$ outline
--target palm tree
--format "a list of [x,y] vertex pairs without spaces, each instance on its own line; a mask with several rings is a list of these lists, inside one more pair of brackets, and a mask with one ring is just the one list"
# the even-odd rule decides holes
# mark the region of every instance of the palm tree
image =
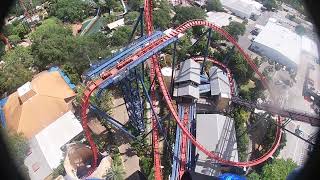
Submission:
[[123,168],[121,164],[119,165],[118,165],[114,163],[113,163],[110,169],[108,171],[107,169],[106,180],[122,180],[124,179],[124,175],[125,173]]

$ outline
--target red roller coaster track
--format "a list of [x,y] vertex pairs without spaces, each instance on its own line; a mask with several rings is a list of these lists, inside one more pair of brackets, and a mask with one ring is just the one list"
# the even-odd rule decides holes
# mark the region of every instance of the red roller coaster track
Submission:
[[[194,26],[203,26],[211,28],[222,35],[232,43],[233,43],[238,50],[244,57],[248,63],[259,76],[262,82],[263,86],[269,89],[268,83],[261,73],[260,73],[255,65],[248,55],[246,54],[236,42],[234,38],[230,36],[227,32],[211,23],[201,20],[193,20],[185,23],[181,25],[170,33],[169,35],[165,35],[153,42],[149,44],[134,54],[130,56],[125,59],[115,67],[102,74],[106,74],[103,79],[99,79],[94,82],[89,82],[85,91],[84,96],[82,102],[82,124],[84,128],[85,134],[89,142],[93,152],[94,156],[92,167],[93,171],[96,167],[97,163],[97,149],[94,143],[89,130],[87,126],[87,108],[88,110],[90,96],[100,84],[109,78],[117,74],[121,70],[125,69],[127,65],[133,62],[146,53],[150,51],[159,46],[170,38],[178,36],[179,33],[182,33]],[[164,82],[158,63],[153,63],[153,67],[157,76],[159,86],[167,104],[168,108],[172,114],[176,122],[183,132],[192,143],[194,145],[201,151],[211,158],[227,165],[237,166],[242,167],[248,167],[256,165],[261,163],[268,159],[275,151],[279,144],[281,137],[281,133],[280,128],[277,128],[275,141],[271,148],[268,152],[257,159],[251,161],[245,162],[235,162],[226,160],[221,158],[217,155],[213,153],[208,150],[203,146],[190,134],[188,130],[179,119],[176,109],[173,104],[170,96]],[[155,167],[155,173],[161,171],[158,163]],[[159,176],[157,176],[156,179],[161,179],[161,172]],[[279,116],[278,121],[279,125],[281,121]]]
[[[156,119],[153,114],[151,121],[152,123],[152,128],[154,129],[152,132],[152,136],[153,152],[154,156],[153,161],[154,159],[154,164],[155,174],[154,172],[155,179],[162,179],[161,162],[160,158],[159,143],[158,138],[159,140],[159,134]],[[153,12],[152,4],[152,0],[145,0],[144,5],[145,15],[144,13],[146,24],[146,30],[148,35],[151,35],[154,29],[153,27],[153,23],[152,10]],[[150,68],[150,82],[152,82],[155,77],[155,71],[154,66],[157,62],[157,56],[155,55],[151,57]],[[151,107],[152,105],[155,110],[156,105],[155,94],[155,88],[154,84],[152,84],[151,91],[151,100],[152,102]]]

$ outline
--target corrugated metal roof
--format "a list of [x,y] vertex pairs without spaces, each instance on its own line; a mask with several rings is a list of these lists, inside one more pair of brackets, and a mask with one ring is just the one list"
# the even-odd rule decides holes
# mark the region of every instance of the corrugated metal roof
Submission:
[[[197,114],[196,118],[196,122],[197,126],[196,129],[196,137],[197,141],[210,151],[217,153],[222,158],[227,160],[238,161],[238,157],[237,144],[234,123],[233,119],[222,115],[216,114]],[[209,175],[216,175],[216,170],[214,166],[214,160],[210,160],[207,155],[197,149],[196,151],[199,155],[198,162],[197,160],[195,171],[202,174]]]
[[190,96],[194,98],[199,98],[199,87],[196,86],[191,84],[181,84],[174,89],[174,93],[173,93],[175,97],[190,97]]
[[180,69],[178,70],[177,71],[176,79],[175,82],[178,83],[182,82],[191,81],[195,82],[196,84],[200,84],[200,64],[191,59],[189,59],[180,63]]
[[[299,35],[292,31],[271,21],[268,21],[268,22],[262,30],[257,36],[254,40],[253,44],[258,47],[262,49],[269,48],[285,57],[293,63],[295,64],[299,64],[300,60],[301,44],[301,38]],[[269,53],[265,55],[269,56]],[[272,59],[276,61],[278,60],[276,59]]]
[[81,133],[83,129],[79,121],[71,111],[69,111],[55,121],[45,128],[35,136],[36,139],[44,155],[47,162],[52,169],[57,167],[60,163],[60,161],[63,157],[63,153],[61,149],[62,145],[63,146],[70,141],[76,136]]
[[212,96],[216,95],[220,95],[227,98],[231,98],[230,91],[229,80],[226,74],[219,68],[215,66],[214,66],[210,68],[209,73],[210,82],[211,90],[211,94]]

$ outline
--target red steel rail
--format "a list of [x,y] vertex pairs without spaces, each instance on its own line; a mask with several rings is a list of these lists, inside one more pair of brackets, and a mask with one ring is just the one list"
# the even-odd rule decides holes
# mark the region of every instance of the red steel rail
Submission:
[[[168,40],[174,37],[178,36],[179,33],[182,33],[194,26],[203,26],[211,28],[223,36],[235,45],[235,46],[244,57],[248,63],[258,75],[260,78],[265,88],[269,89],[268,84],[264,76],[260,73],[255,65],[251,59],[237,43],[236,40],[225,31],[221,28],[211,23],[207,22],[203,20],[192,20],[183,24],[174,30],[168,35],[165,35],[153,42],[152,42],[134,54],[129,56],[116,66],[109,70],[101,73],[100,79],[95,80],[95,81],[88,84],[83,96],[82,103],[82,124],[84,128],[85,134],[90,144],[94,157],[92,166],[92,170],[96,168],[97,160],[97,149],[93,141],[89,130],[87,126],[87,111],[89,104],[89,100],[91,95],[102,82],[116,75],[121,70],[125,69],[127,65],[133,62],[147,53],[147,52],[152,51],[157,47],[161,45]],[[270,150],[265,154],[258,158],[247,162],[236,162],[227,160],[220,158],[217,154],[213,153],[208,150],[198,142],[188,130],[179,119],[176,109],[173,104],[172,100],[166,87],[158,63],[153,63],[155,71],[160,87],[162,93],[168,107],[176,122],[183,132],[192,143],[194,145],[201,151],[211,158],[225,164],[235,166],[244,167],[248,167],[256,165],[261,163],[268,159],[274,153],[280,142],[281,137],[281,133],[280,128],[277,128],[275,141],[272,146]],[[281,121],[280,116],[277,121],[280,125]],[[155,178],[157,179],[161,179],[161,175]],[[162,171],[158,169],[157,171]]]
[[[153,131],[152,132],[152,139],[153,149],[154,159],[153,157],[154,163],[154,173],[155,179],[162,179],[161,162],[159,147],[159,134],[157,126],[157,122],[154,114],[151,119]],[[152,0],[145,0],[144,5],[144,12],[146,28],[147,34],[150,35],[152,34],[154,29],[153,27],[153,23],[152,10],[153,12],[152,4]],[[154,64],[157,63],[157,56],[155,55],[151,57],[150,67],[150,82],[153,82],[155,75]],[[151,91],[151,102],[152,100],[151,107],[152,105],[155,110],[157,105],[156,106],[155,91],[155,86],[156,85],[152,84]]]

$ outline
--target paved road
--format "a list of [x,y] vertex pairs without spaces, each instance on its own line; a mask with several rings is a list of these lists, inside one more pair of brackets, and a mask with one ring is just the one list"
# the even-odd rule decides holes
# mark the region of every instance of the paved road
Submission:
[[[279,155],[279,157],[286,159],[291,159],[299,165],[303,165],[308,155],[307,154],[308,150],[307,149],[309,144],[302,140],[291,134],[286,132],[286,137],[287,141],[286,145],[281,151]],[[289,130],[294,132],[297,127],[300,126],[299,130],[302,130],[302,134],[301,136],[308,139],[309,135],[310,135],[315,132],[319,130],[318,129],[313,127],[308,124],[302,122],[292,121],[285,127]]]

